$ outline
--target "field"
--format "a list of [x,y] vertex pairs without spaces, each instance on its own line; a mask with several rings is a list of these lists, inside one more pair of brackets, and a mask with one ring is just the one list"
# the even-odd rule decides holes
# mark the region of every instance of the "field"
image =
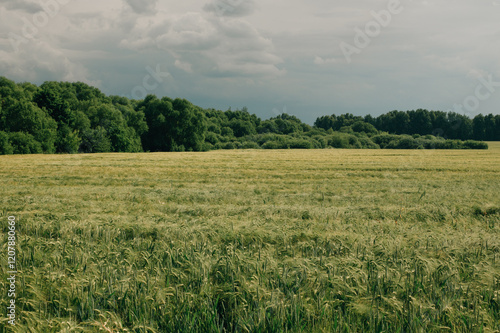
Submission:
[[[490,143],[490,150],[286,150],[272,151],[256,150],[179,153],[0,156],[1,281],[0,332],[500,332],[500,143]],[[17,273],[16,326],[7,325],[7,216],[17,217]]]

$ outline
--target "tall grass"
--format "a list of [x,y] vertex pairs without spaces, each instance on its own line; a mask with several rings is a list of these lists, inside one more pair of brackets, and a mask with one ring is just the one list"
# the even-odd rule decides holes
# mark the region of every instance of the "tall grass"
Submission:
[[[0,156],[1,220],[12,214],[18,216],[18,325],[9,327],[3,314],[0,324],[1,332],[448,332],[500,332],[500,146],[491,143],[489,151],[377,151],[371,150],[271,151],[221,151],[202,153]],[[1,223],[1,252],[7,254],[7,223]],[[6,266],[2,264],[0,287],[6,291]],[[1,297],[0,307],[6,309],[8,299]]]

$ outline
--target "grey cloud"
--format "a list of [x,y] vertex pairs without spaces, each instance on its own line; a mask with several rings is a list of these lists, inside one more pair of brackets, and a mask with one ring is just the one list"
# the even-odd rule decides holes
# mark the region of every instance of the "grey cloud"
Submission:
[[[340,42],[354,43],[355,27],[363,28],[373,18],[369,12],[386,10],[388,1],[357,0],[352,3],[339,3],[323,0],[248,0],[158,1],[136,0],[70,0],[68,6],[41,29],[35,41],[23,44],[19,53],[13,53],[8,36],[9,31],[20,35],[24,18],[32,21],[33,14],[41,10],[39,0],[0,0],[0,31],[7,33],[0,35],[0,73],[18,81],[42,82],[46,80],[102,80],[102,87],[110,94],[129,94],[134,85],[141,85],[148,66],[155,67],[158,63],[172,75],[172,82],[165,81],[154,93],[186,98],[204,107],[240,107],[245,106],[264,117],[274,116],[273,107],[281,111],[286,106],[289,112],[310,123],[318,116],[335,112],[375,115],[395,109],[403,110],[422,107],[438,109],[448,108],[473,93],[478,79],[470,74],[473,69],[485,75],[492,73],[496,81],[500,80],[498,7],[487,1],[472,4],[469,0],[457,0],[452,8],[444,1],[403,0],[404,8],[362,52],[354,55],[352,64],[348,66],[339,46]],[[477,112],[498,113],[500,94],[498,90]]]
[[100,82],[89,80],[87,69],[80,63],[72,59],[63,51],[42,41],[32,41],[25,46],[22,51],[14,54],[12,53],[0,52],[0,56],[3,60],[0,66],[0,72],[12,79],[20,81],[42,82],[46,80],[80,81],[87,82],[98,86]]
[[262,36],[260,32],[247,22],[241,19],[221,19],[202,13],[188,13],[177,17],[162,21],[162,26],[151,26],[134,31],[129,38],[122,40],[121,44],[124,48],[139,50],[156,48],[166,51],[175,57],[177,67],[191,73],[196,73],[210,77],[256,77],[279,76],[285,72],[276,66],[284,61],[274,53],[274,47],[271,40]]
[[204,6],[204,10],[216,14],[217,16],[238,17],[242,17],[247,16],[251,14],[255,11],[256,7],[254,0],[216,0],[210,3],[209,3]]
[[9,10],[19,10],[23,11],[27,13],[34,14],[43,10],[39,3],[32,2],[24,0],[4,0],[4,7]]
[[155,13],[158,0],[125,0],[125,1],[132,9],[135,13],[140,14],[151,14]]

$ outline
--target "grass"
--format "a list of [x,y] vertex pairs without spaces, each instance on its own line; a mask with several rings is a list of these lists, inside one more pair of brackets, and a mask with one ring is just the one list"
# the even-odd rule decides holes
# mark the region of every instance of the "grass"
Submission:
[[[18,217],[17,326],[8,328],[4,313],[0,322],[1,332],[448,332],[500,332],[500,143],[490,143],[489,151],[351,150],[218,151],[203,153],[179,153],[0,156],[1,252],[7,254],[7,215]],[[0,289],[7,290],[5,259],[0,270]],[[0,308],[6,309],[8,297],[1,297]]]

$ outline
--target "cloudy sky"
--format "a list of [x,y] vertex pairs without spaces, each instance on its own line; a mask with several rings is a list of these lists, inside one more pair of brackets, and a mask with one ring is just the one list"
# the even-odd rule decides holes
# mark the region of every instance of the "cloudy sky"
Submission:
[[149,93],[164,96],[185,98],[202,107],[222,109],[248,107],[249,111],[265,119],[283,112],[296,115],[305,122],[313,123],[317,116],[350,112],[359,115],[377,115],[393,110],[407,110],[421,108],[458,112],[472,116],[481,113],[500,114],[500,0],[426,0],[357,0],[343,1],[309,0],[194,0],[187,1],[151,0],[0,0],[0,74],[18,82],[29,81],[38,84],[48,80],[81,81],[97,86],[105,93],[140,98]]

